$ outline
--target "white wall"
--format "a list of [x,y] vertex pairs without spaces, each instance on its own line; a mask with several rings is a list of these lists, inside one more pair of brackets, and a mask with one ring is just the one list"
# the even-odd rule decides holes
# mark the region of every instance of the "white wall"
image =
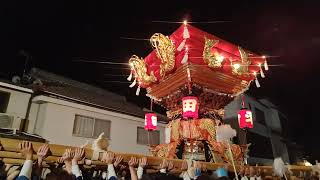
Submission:
[[31,96],[31,94],[30,93],[18,91],[3,87],[0,87],[0,91],[6,92],[10,93],[10,97],[6,113],[15,115],[23,119],[24,119],[26,114],[27,110],[28,103]]
[[[96,118],[109,120],[111,121],[110,144],[109,149],[113,151],[130,153],[149,154],[148,146],[137,144],[137,126],[144,127],[144,119],[117,113],[69,102],[48,97],[41,96],[34,99],[35,103],[41,99],[42,104],[39,105],[38,119],[36,118],[32,120],[36,125],[34,130],[30,129],[28,131],[33,131],[47,139],[50,143],[77,146],[82,145],[87,141],[85,140],[93,141],[94,139],[72,136],[74,119],[76,114],[84,115]],[[159,124],[158,128],[160,131],[160,143],[164,143],[164,124]],[[38,117],[33,114],[32,117]],[[47,103],[43,103],[44,100]]]

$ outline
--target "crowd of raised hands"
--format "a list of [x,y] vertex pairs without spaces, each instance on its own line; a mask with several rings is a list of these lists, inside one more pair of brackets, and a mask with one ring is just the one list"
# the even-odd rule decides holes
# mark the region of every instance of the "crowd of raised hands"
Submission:
[[110,180],[123,179],[130,179],[132,180],[145,179],[151,180],[156,179],[181,179],[185,180],[196,179],[214,179],[204,175],[206,171],[206,167],[195,161],[192,165],[185,160],[179,168],[174,167],[173,161],[163,159],[159,166],[148,166],[148,173],[146,173],[146,167],[148,164],[146,157],[139,158],[133,157],[126,163],[123,162],[123,156],[117,156],[112,152],[104,152],[101,159],[104,165],[98,165],[90,166],[92,161],[85,159],[85,149],[82,148],[66,149],[63,155],[54,162],[50,161],[46,162],[46,158],[51,154],[49,147],[47,144],[42,145],[35,154],[33,147],[31,142],[25,141],[19,144],[20,152],[24,156],[25,160],[22,167],[13,171],[8,171],[13,165],[3,165],[4,170],[0,172],[2,175],[3,179],[16,179],[20,180],[43,179],[102,179]]

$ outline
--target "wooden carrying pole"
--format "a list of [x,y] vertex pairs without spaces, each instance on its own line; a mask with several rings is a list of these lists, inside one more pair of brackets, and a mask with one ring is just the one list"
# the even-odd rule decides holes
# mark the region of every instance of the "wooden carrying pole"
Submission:
[[[24,157],[20,154],[19,143],[23,141],[19,140],[6,138],[0,138],[0,146],[1,144],[0,153],[0,157],[5,163],[12,164],[22,164],[24,161]],[[128,162],[131,157],[141,158],[143,157],[147,157],[147,161],[149,166],[159,166],[160,164],[165,158],[155,157],[136,154],[124,153],[114,153],[117,155],[121,155],[124,162]],[[52,144],[49,144],[51,155],[46,158],[46,162],[50,163],[51,162],[57,162],[58,158],[62,156],[65,151],[65,149],[70,148],[74,149],[75,147]],[[305,171],[309,172],[312,171],[312,167],[302,166],[289,165],[288,168],[290,170],[295,174],[300,173],[300,171]],[[206,166],[207,170],[215,170],[220,167],[226,167],[226,164],[222,163],[201,162],[202,165]],[[261,169],[265,174],[269,175],[273,175],[273,166],[251,166],[256,170]],[[168,159],[173,161],[174,167],[180,169],[181,165],[184,160],[178,159]],[[93,150],[86,148],[85,150],[87,159],[92,160]],[[39,147],[45,143],[33,142],[32,143],[34,151],[37,151]],[[91,161],[91,165],[103,166],[108,165],[100,161]],[[234,172],[233,166],[228,164],[228,171]],[[235,165],[236,170],[239,171],[240,167],[239,165]],[[38,157],[34,154],[33,158],[35,161]]]

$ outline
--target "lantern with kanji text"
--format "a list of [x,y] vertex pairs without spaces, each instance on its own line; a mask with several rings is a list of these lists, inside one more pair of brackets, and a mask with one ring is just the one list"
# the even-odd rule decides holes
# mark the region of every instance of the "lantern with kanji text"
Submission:
[[186,119],[191,118],[196,119],[198,118],[198,114],[199,108],[198,98],[193,96],[187,96],[183,98],[182,97],[183,114],[182,114],[184,119],[185,117]]
[[239,111],[238,115],[238,119],[239,127],[242,129],[251,128],[249,129],[253,128],[253,120],[252,113],[249,109],[245,108],[243,108]]
[[146,113],[145,116],[145,130],[152,131],[152,130],[156,130],[157,126],[157,117],[155,113]]

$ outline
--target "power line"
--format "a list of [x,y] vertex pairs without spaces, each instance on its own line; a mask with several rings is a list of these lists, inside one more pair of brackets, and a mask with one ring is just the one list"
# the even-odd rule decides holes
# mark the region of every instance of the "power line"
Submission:
[[[224,21],[220,20],[222,21],[189,21],[186,23],[191,24],[208,24],[223,23],[229,23],[233,21]],[[168,21],[160,20],[151,21],[154,23],[162,23],[177,24],[182,24],[185,22],[181,21]]]
[[104,64],[119,65],[128,65],[128,63],[123,63],[108,61],[98,61],[84,60],[73,60],[73,62],[78,62],[91,63]]
[[120,39],[132,40],[145,41],[150,41],[150,39],[141,38],[127,37],[120,37]]

